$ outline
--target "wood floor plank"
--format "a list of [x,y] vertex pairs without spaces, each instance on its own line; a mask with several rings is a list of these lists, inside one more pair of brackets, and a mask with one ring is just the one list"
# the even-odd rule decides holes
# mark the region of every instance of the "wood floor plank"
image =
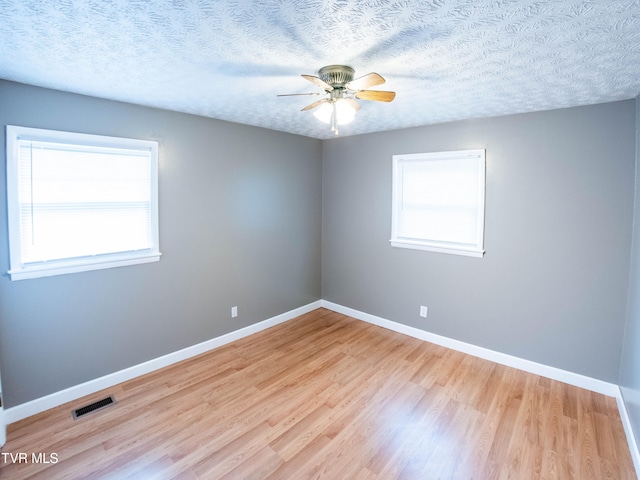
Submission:
[[[26,453],[29,462],[0,461],[0,478],[13,480],[110,479],[214,480],[219,479],[323,479],[328,480],[463,479],[576,479],[637,479],[615,399],[464,354],[380,328],[325,309],[319,309],[287,322],[179,363],[10,425],[3,453]],[[113,393],[118,403],[73,421],[70,411]],[[31,455],[51,454],[57,454],[57,463],[33,462]]]
[[268,446],[262,448],[255,454],[247,459],[225,475],[221,477],[221,480],[262,480],[275,471],[278,467],[284,463],[283,459]]

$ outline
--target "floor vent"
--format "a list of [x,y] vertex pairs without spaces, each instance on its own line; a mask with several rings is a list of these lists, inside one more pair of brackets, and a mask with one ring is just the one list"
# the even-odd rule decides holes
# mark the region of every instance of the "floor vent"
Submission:
[[98,401],[91,404],[78,409],[73,410],[72,413],[73,418],[76,419],[82,416],[113,404],[116,402],[113,396],[110,396],[106,398]]

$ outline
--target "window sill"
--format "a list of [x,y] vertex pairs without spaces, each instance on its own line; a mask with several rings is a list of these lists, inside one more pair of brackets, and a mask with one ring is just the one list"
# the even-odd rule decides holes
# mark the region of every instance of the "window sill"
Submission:
[[12,281],[37,278],[51,276],[96,270],[154,262],[160,261],[161,252],[150,253],[146,252],[142,254],[132,255],[109,256],[102,259],[94,258],[81,260],[67,261],[45,262],[38,264],[34,264],[21,268],[9,270],[7,273]]
[[471,248],[466,248],[444,247],[418,242],[401,241],[395,240],[390,240],[390,242],[393,247],[415,249],[434,252],[467,256],[482,258],[485,252],[482,250]]

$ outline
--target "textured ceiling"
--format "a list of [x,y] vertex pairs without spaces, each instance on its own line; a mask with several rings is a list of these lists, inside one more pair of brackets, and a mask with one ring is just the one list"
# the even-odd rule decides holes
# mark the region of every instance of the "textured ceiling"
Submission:
[[309,112],[299,111],[318,97],[276,97],[282,93],[320,92],[319,88],[304,80],[299,74],[317,75],[318,68],[330,64],[346,64],[356,69],[356,77],[374,71],[387,78],[387,84],[372,88],[397,91],[394,103],[363,101],[354,122],[339,129],[342,136],[457,120],[605,102],[635,97],[640,91],[640,0],[264,0],[260,1],[166,0],[0,0],[0,78],[34,85],[185,112],[321,138],[333,137],[330,127],[321,123]]

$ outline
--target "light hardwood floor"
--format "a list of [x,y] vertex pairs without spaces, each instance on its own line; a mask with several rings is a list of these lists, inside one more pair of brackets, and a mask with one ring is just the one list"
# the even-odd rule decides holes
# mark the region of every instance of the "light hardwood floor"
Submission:
[[[289,480],[314,479],[553,479],[636,479],[632,462],[614,399],[427,343],[320,308],[298,318],[194,358],[10,425],[4,453],[28,453],[28,463],[0,462],[1,479],[278,479]],[[110,394],[114,395],[118,404],[73,420],[70,411]],[[32,463],[31,453],[57,454],[58,463]]]

